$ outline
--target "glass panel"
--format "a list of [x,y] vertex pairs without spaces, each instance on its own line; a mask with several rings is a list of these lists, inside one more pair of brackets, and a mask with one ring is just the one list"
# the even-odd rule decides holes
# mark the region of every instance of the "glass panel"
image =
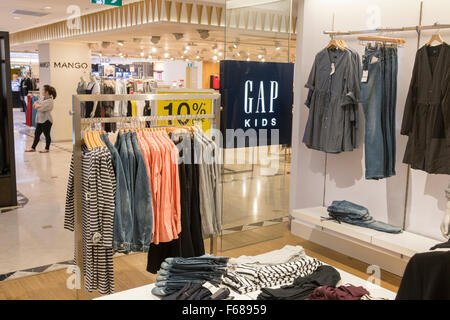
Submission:
[[[289,183],[290,161],[290,145],[273,145],[228,149],[224,149],[223,192],[223,225],[221,249],[226,250],[280,237],[286,225],[274,226],[289,215]],[[294,62],[295,44],[295,38],[291,33],[293,28],[292,5],[292,0],[260,0],[256,1],[242,0],[226,0],[226,18],[224,60],[230,60],[266,63],[273,62]],[[264,165],[270,159],[270,167]],[[233,162],[226,160],[232,158]]]

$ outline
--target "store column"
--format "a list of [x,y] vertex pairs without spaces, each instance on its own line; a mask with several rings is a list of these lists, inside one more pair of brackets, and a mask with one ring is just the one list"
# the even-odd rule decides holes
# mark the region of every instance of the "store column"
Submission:
[[52,43],[39,45],[39,70],[40,84],[41,88],[47,84],[55,87],[57,94],[54,106],[53,115],[52,140],[55,142],[68,141],[72,140],[72,117],[68,114],[72,109],[72,95],[76,93],[76,89],[81,76],[89,76],[91,72],[91,52],[87,44],[73,43],[61,43]]

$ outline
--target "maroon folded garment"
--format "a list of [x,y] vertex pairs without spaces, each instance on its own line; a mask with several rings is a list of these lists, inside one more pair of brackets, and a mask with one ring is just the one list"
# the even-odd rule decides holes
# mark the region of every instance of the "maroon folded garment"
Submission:
[[313,292],[310,297],[305,300],[360,300],[362,296],[367,295],[365,294],[370,294],[366,289],[360,286],[358,287],[351,285],[345,285],[347,286],[342,286],[335,288],[336,287],[323,286],[316,288]]

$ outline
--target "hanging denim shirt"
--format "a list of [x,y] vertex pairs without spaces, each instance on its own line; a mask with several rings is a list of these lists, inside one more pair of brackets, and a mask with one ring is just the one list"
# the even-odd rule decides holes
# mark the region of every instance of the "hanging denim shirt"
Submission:
[[133,215],[134,216],[135,215],[134,204],[134,200],[133,202],[135,190],[136,167],[136,159],[133,147],[131,140],[131,133],[129,133],[129,132],[124,134],[125,138],[125,142],[127,150],[129,162],[129,166],[128,177],[130,185],[130,191],[131,207]]
[[136,172],[134,194],[134,225],[132,251],[139,251],[148,252],[152,238],[153,224],[153,220],[152,199],[147,171],[144,158],[140,150],[135,131],[129,135],[133,148],[137,166],[136,167]]
[[133,233],[133,218],[131,208],[130,196],[125,173],[121,158],[117,150],[110,141],[107,135],[101,135],[102,139],[111,153],[113,165],[116,177],[116,191],[114,225],[114,233],[113,248],[116,250],[122,251],[126,253],[130,252]]

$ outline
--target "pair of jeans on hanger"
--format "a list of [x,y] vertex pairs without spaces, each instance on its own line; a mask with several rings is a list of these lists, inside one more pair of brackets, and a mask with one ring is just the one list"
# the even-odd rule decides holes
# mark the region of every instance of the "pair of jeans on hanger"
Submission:
[[343,222],[384,232],[391,233],[398,233],[403,232],[401,228],[382,222],[374,220],[371,216],[367,208],[351,202],[344,200],[342,201],[333,201],[331,205],[327,208],[329,215],[333,220],[337,220],[339,222]]
[[362,101],[365,117],[365,155],[366,179],[380,179],[390,177],[395,175],[396,149],[396,113],[398,61],[396,48],[377,47],[366,47],[363,59],[363,79],[361,85],[361,91]]

